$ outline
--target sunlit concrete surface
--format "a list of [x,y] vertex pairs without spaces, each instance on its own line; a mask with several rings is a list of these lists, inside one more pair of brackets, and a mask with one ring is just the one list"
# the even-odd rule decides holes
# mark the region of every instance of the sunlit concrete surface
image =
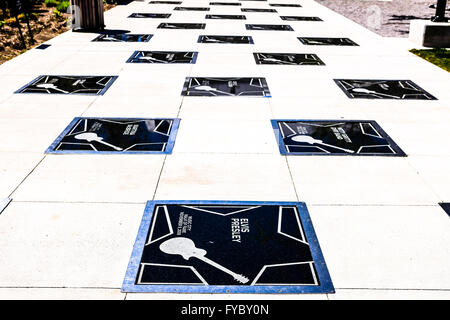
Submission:
[[[450,217],[439,207],[438,202],[450,202],[450,126],[450,74],[407,51],[415,46],[406,39],[384,38],[310,0],[241,1],[243,6],[209,6],[209,0],[183,0],[182,6],[211,7],[209,12],[173,11],[174,5],[152,5],[145,1],[135,1],[105,12],[106,29],[153,34],[153,38],[147,43],[117,43],[91,42],[98,34],[67,32],[46,42],[52,46],[44,50],[31,50],[0,66],[0,199],[13,198],[0,217],[0,299],[450,299]],[[313,295],[192,294],[122,293],[121,288],[144,208],[147,200],[301,201],[307,204],[336,293]],[[75,116],[181,118],[173,154],[165,155],[54,155],[43,153]],[[343,119],[376,120],[408,156],[402,157],[281,156],[270,123],[270,119]],[[110,75],[119,77],[103,96],[25,94],[14,94],[16,90],[43,74],[66,75]],[[184,80],[188,77],[265,77],[272,98],[226,97],[181,97]],[[438,100],[417,100],[349,99],[332,79],[397,79],[412,80]],[[198,51],[196,64],[135,64],[125,63],[135,50]],[[256,65],[252,52],[316,53],[326,66]],[[196,42],[200,34],[246,35],[253,36],[254,44],[204,44]],[[302,45],[297,37],[348,37],[360,46],[351,47]],[[206,23],[205,30],[178,30],[156,29],[160,22]],[[289,24],[295,31],[253,31],[245,29],[245,24]],[[134,12],[172,13],[169,19],[127,19]],[[205,20],[205,14],[245,14],[246,20]],[[281,15],[318,16],[324,21],[283,21]],[[275,8],[279,13],[242,13],[240,8]],[[270,7],[269,3],[302,4],[301,8]]]

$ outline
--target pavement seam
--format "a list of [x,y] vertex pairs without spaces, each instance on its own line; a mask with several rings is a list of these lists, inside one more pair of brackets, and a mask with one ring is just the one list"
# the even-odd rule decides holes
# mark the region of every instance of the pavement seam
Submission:
[[42,162],[46,157],[46,155],[45,153],[41,159],[22,180],[14,189],[9,195],[8,198],[12,198],[13,200],[13,195],[16,191],[24,182],[37,168]]

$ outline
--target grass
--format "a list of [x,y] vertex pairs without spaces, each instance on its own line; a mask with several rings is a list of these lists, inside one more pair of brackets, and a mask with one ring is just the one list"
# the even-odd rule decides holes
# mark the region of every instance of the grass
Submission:
[[428,61],[449,72],[450,72],[450,50],[442,48],[437,48],[433,49],[413,49],[409,51]]

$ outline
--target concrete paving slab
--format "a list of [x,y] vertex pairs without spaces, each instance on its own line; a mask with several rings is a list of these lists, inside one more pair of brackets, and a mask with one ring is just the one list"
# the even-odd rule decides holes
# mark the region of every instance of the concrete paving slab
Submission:
[[168,30],[158,29],[158,31],[154,32],[154,36],[147,44],[148,50],[157,50],[190,51],[197,51],[198,46],[197,42],[198,36],[205,30],[192,30],[187,34],[181,35],[174,30]]
[[[322,79],[309,79],[306,77],[302,76],[300,72],[298,74],[266,73],[262,71],[262,75],[266,77],[267,82],[273,98],[290,98],[297,97],[298,99],[303,98],[310,98],[320,96],[338,100],[339,99],[344,100],[348,100],[344,93],[331,81],[326,82]],[[315,66],[314,68],[321,68],[323,66]],[[312,73],[315,69],[311,69]]]
[[63,50],[55,50],[51,49],[41,50],[32,49],[15,58],[2,64],[2,67],[0,71],[1,76],[24,75],[46,72],[55,66],[59,64],[76,53],[79,49]]
[[84,112],[92,102],[92,98],[81,97],[81,99],[69,99],[62,95],[55,96],[49,99],[41,99],[34,99],[35,95],[26,97],[26,98],[17,94],[0,104],[0,117],[7,119],[55,119],[62,118],[66,119],[72,117],[78,116]]
[[[299,3],[293,0],[243,1],[240,7],[212,6],[209,12],[174,11],[175,5],[150,4],[146,1],[134,1],[105,12],[106,30],[154,34],[147,43],[91,43],[98,33],[67,32],[46,42],[52,46],[45,50],[31,50],[0,66],[0,182],[0,198],[10,197],[15,199],[0,216],[0,254],[7,262],[0,264],[0,298],[53,299],[218,299],[446,299],[450,290],[448,279],[448,217],[436,203],[450,201],[448,167],[450,152],[448,124],[450,95],[448,73],[408,52],[413,47],[407,39],[383,38],[311,0],[301,0],[302,8],[274,7],[269,3]],[[123,294],[120,289],[145,202],[154,198],[172,200],[306,201],[336,290],[335,295],[213,295]],[[180,117],[181,123],[173,154],[137,156],[109,155],[47,155],[43,153],[75,116],[124,117]],[[290,119],[328,119],[375,120],[407,154],[408,158],[280,156],[269,120]],[[55,74],[119,75],[118,79],[103,96],[16,94],[12,93],[39,75],[51,72]],[[185,79],[190,76],[209,77],[266,77],[272,98],[226,97],[183,97],[181,93]],[[439,100],[395,100],[349,99],[332,79],[411,79]],[[190,65],[125,64],[135,50],[199,51],[197,63]],[[316,53],[326,66],[302,66],[256,65],[252,52]],[[358,47],[308,46],[297,40],[299,36],[322,37],[347,37],[358,43]],[[202,44],[197,42],[199,35],[252,35],[254,45]],[[157,28],[160,22],[183,22],[206,23],[205,30],[171,30]],[[245,30],[245,24],[289,24],[295,32]],[[168,19],[127,18],[134,12],[171,13]],[[225,14],[246,15],[246,20],[205,20],[205,14]],[[284,21],[279,15],[318,16],[324,21]],[[276,9],[278,13],[242,12],[242,8]],[[208,0],[192,0],[180,6],[210,6]]]
[[168,157],[163,169],[155,198],[159,200],[230,200],[269,201],[295,201],[296,197],[285,160],[277,155],[248,154],[244,155],[226,154],[174,154]]
[[[206,77],[256,77],[260,75],[259,69],[254,60],[251,54],[232,54],[232,55],[224,53],[205,53],[198,57],[198,63],[192,66],[191,76]],[[228,59],[228,62],[234,61],[231,64],[225,64]]]
[[184,119],[180,128],[176,146],[174,153],[213,153],[274,154],[278,154],[278,148],[275,140],[273,136],[273,131],[267,120],[247,120],[235,119],[227,121],[223,119],[218,120],[190,119]]
[[108,90],[105,95],[116,96],[118,97],[123,96],[131,96],[131,97],[145,94],[146,96],[151,97],[158,96],[156,97],[167,96],[176,97],[181,96],[181,93],[186,76],[187,76],[185,72],[177,72],[175,71],[170,73],[165,72],[161,72],[144,75],[137,75],[136,72],[130,72],[124,71],[120,73],[119,77],[115,82]]
[[309,204],[361,205],[432,205],[437,203],[437,197],[431,189],[425,185],[423,180],[409,164],[405,158],[379,157],[325,156],[321,157],[299,156],[289,156],[287,159],[299,198]]
[[346,105],[360,108],[368,117],[377,119],[384,122],[401,123],[408,124],[413,127],[421,123],[430,123],[441,124],[443,119],[447,118],[450,114],[450,110],[447,105],[447,100],[430,100],[426,101],[422,100],[397,100],[367,99],[363,101],[358,99],[349,99]]
[[449,131],[447,126],[439,124],[422,123],[419,130],[412,130],[403,126],[392,126],[391,132],[398,132],[398,141],[404,145],[406,150],[409,150],[410,155],[427,155],[448,156],[450,155],[450,145],[448,140],[443,137],[448,134]]
[[[241,301],[247,300],[255,295],[243,294],[174,294],[152,293],[127,293],[125,300],[164,300],[168,299],[175,300],[243,300]],[[256,296],[258,301],[287,300],[327,300],[328,298],[326,294],[291,294],[279,295],[275,294],[271,295],[263,294],[259,294]]]
[[[116,289],[120,288],[144,206],[131,204],[123,205],[112,204],[48,203],[17,202],[13,201],[0,216],[0,236],[2,262],[0,266],[0,287],[9,287],[16,288],[33,287],[60,288],[61,292],[63,287]],[[65,294],[71,295],[70,290]]]
[[153,155],[48,155],[41,164],[13,194],[13,198],[19,201],[46,201],[69,202],[108,202],[143,203],[152,198],[157,184],[160,172],[164,159],[164,155]]
[[0,288],[0,299],[3,300],[125,300],[125,294],[121,293],[119,289],[90,289],[80,288],[82,289],[74,288]]
[[255,63],[252,55],[246,52],[244,53],[235,53],[227,52],[225,53],[216,52],[212,53],[204,53],[198,57],[195,67],[193,70],[194,72],[201,73],[201,67],[212,69],[213,68],[217,70],[218,65],[226,63],[226,67],[234,66],[232,67],[241,68],[247,70],[254,70],[257,68],[252,68]]
[[274,119],[349,119],[369,119],[364,108],[362,108],[360,104],[352,104],[344,103],[337,99],[306,97],[302,98],[301,100],[296,97],[275,97],[270,99],[270,103]]
[[[414,206],[317,206],[309,205],[308,208],[337,293],[338,298],[340,289],[413,289],[417,290],[426,289],[450,289],[450,281],[446,275],[447,265],[444,261],[449,261],[448,238],[448,229],[450,221],[437,205],[420,207]],[[377,293],[371,290],[370,294],[374,299]]]
[[183,119],[191,119],[211,121],[234,120],[265,120],[270,119],[271,115],[270,103],[271,99],[261,99],[249,97],[216,97],[212,98],[204,97],[184,97],[180,113],[180,117]]
[[83,52],[79,52],[50,69],[48,71],[52,74],[81,75],[116,75],[123,67],[124,62],[128,59],[132,52],[128,54],[127,52],[117,51],[89,52],[85,51]]
[[73,44],[78,44],[77,48],[82,48],[84,44],[86,44],[92,39],[92,35],[91,33],[79,32],[74,32],[70,30],[70,31],[61,34],[47,41],[46,43],[53,45],[63,46],[67,46]]
[[448,90],[446,85],[449,78],[442,78],[438,76],[434,78],[426,76],[423,76],[419,74],[414,79],[426,90],[431,94],[435,96],[438,100],[449,101],[450,99],[450,91]]
[[143,118],[147,117],[154,118],[162,118],[166,117],[173,118],[177,117],[183,100],[182,96],[174,97],[154,97],[140,96],[130,97],[126,95],[119,95],[121,96],[115,95],[105,95],[96,100],[82,115],[88,117],[130,117]]
[[[169,76],[184,75],[189,74],[192,68],[196,62],[195,58],[191,60],[195,63],[128,63],[124,64],[122,72],[118,75],[134,76],[136,82],[144,78],[159,77],[159,80],[165,76],[167,77]],[[182,51],[187,52],[198,52],[194,50],[188,51],[184,50]],[[129,53],[129,57],[127,59],[131,57],[134,52]],[[166,50],[172,52],[177,50]],[[198,53],[196,58],[198,61]],[[157,50],[150,50],[153,51],[159,51]]]
[[206,23],[207,23],[207,27],[205,28],[205,32],[211,33],[214,34],[219,32],[223,32],[223,21],[228,21],[227,24],[227,31],[230,30],[230,32],[241,32],[245,30],[246,32],[245,26],[245,22],[246,24],[247,20],[218,20],[214,22],[211,22],[215,20],[212,20],[208,19]]
[[416,169],[418,173],[424,180],[433,190],[438,196],[441,202],[447,202],[450,198],[450,186],[449,188],[450,174],[448,169],[448,165],[450,158],[449,154],[445,156],[436,157],[434,156],[413,156],[408,158],[408,162]]
[[345,79],[408,79],[419,82],[418,78],[423,79],[424,69],[428,70],[428,77],[435,80],[442,79],[448,79],[448,75],[434,67],[430,69],[428,63],[419,62],[413,57],[408,56],[400,57],[382,57],[373,55],[361,56],[345,56],[341,55],[337,56],[330,55],[326,55],[322,57],[327,64],[329,71],[333,77],[338,76]]
[[35,78],[37,76],[34,74],[29,74],[25,75],[5,75],[1,76],[0,83],[0,103],[5,101],[13,96],[14,96],[14,92]]
[[328,295],[330,300],[399,300],[448,300],[450,296],[450,291],[446,290],[378,290],[380,289],[374,290],[368,289],[364,290],[352,289],[338,289],[334,295]]
[[[255,48],[254,44],[229,44],[217,43],[219,44],[211,43],[200,43],[198,46],[198,50],[201,50],[201,52],[206,54],[225,53],[246,53],[248,54],[254,52]],[[231,32],[223,32],[218,33],[204,33],[201,35],[213,35],[234,36],[250,36],[247,32],[243,31]]]
[[2,182],[0,185],[0,194],[2,198],[9,196],[31,172],[39,163],[44,157],[44,155],[39,153],[11,152],[0,152],[0,179]]
[[[47,119],[27,118],[20,119],[20,124],[12,118],[0,118],[0,152],[14,152],[37,153],[42,154],[51,143],[67,125],[70,118]],[[11,134],[14,133],[12,140],[11,138]]]
[[[326,65],[289,65],[267,64],[260,64],[258,67],[261,73],[268,78],[273,77],[279,83],[278,79],[283,79],[282,84],[291,91],[286,93],[291,96],[297,94],[302,91],[302,86],[307,85],[311,80],[317,83],[320,81],[323,91],[334,90],[331,84],[326,82],[330,79],[330,74],[325,62],[320,55],[318,58]],[[253,52],[262,53],[295,53],[304,54],[302,51],[298,51],[286,50],[282,52],[278,50],[275,52],[272,50],[256,50]],[[256,63],[254,58],[252,63]],[[325,91],[322,96],[326,96]],[[296,90],[292,89],[297,86]]]

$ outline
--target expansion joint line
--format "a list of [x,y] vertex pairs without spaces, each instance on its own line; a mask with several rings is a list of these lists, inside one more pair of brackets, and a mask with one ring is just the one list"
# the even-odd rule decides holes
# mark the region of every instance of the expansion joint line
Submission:
[[293,177],[290,166],[289,167],[288,157],[286,156],[284,156],[287,166],[289,173],[291,179],[292,185],[293,186],[297,201],[300,201],[299,196],[297,192],[297,191]]
[[48,155],[44,154],[42,158],[39,161],[31,170],[20,182],[9,195],[9,196],[7,197],[12,199],[12,196],[16,191],[23,183],[35,170],[42,162],[46,157]]
[[[153,200],[155,200],[155,198],[159,185],[161,178],[165,165],[167,158],[168,155],[166,154],[164,157],[163,163],[158,178],[155,188],[154,193],[152,199]],[[176,117],[177,118],[179,118],[180,112],[181,114],[181,109],[184,98],[182,98],[182,100],[178,109],[178,111]]]

